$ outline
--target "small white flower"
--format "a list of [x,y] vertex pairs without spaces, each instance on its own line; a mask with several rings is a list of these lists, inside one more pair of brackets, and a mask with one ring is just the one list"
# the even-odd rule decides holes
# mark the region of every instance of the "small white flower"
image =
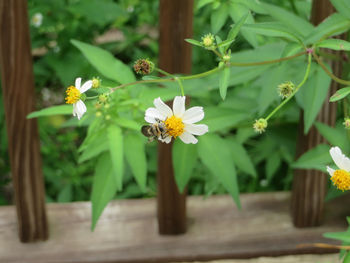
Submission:
[[343,191],[345,190],[349,190],[350,188],[350,159],[343,154],[339,147],[332,147],[330,150],[330,154],[334,162],[338,167],[339,169],[335,170],[327,166],[327,170],[331,177],[331,179],[334,185],[339,189]]
[[185,111],[185,96],[175,96],[173,103],[173,110],[167,105],[159,98],[154,99],[154,104],[155,108],[147,108],[145,115],[145,120],[149,123],[153,124],[157,122],[157,119],[163,121],[165,125],[167,132],[167,136],[164,138],[157,138],[163,142],[170,143],[172,137],[179,137],[183,142],[187,144],[191,143],[194,144],[198,142],[197,138],[193,135],[202,135],[208,132],[208,126],[204,124],[193,124],[204,119],[204,114],[203,107],[196,106],[189,109]]
[[34,14],[31,20],[33,25],[33,26],[38,27],[40,27],[42,23],[43,17],[44,16],[40,13],[35,13],[37,14]]
[[81,118],[87,110],[87,109],[84,103],[81,99],[82,94],[88,90],[92,87],[92,82],[91,80],[87,81],[81,86],[81,78],[76,78],[75,82],[75,86],[71,86],[67,88],[66,93],[67,95],[65,99],[67,104],[73,104],[73,116],[75,116],[79,119],[82,119]]

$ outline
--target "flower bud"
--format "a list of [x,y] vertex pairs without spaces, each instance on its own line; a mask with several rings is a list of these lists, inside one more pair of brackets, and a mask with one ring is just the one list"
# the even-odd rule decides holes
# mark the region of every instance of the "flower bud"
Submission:
[[95,77],[93,78],[92,79],[92,88],[96,88],[95,89],[100,87],[101,83],[101,79],[99,77]]
[[98,100],[101,104],[106,103],[108,99],[108,94],[101,94],[100,96],[99,94]]
[[100,111],[97,111],[95,115],[97,116],[95,117],[99,117],[103,115],[102,114]]
[[343,124],[344,125],[346,129],[350,130],[350,118],[345,118]]
[[268,126],[267,120],[266,120],[262,118],[258,119],[260,120],[256,120],[253,126],[254,130],[259,133],[260,133],[260,134],[264,132],[266,127]]
[[202,42],[201,42],[204,47],[208,49],[212,48],[213,47],[214,47],[215,38],[213,34],[210,33],[205,35],[202,38]]
[[134,69],[137,74],[138,74],[146,75],[152,73],[154,69],[154,63],[152,62],[148,59],[138,59],[134,64]]
[[278,92],[280,97],[282,97],[282,99],[289,97],[293,92],[295,87],[293,83],[290,81],[288,81],[283,83],[279,85],[278,86]]

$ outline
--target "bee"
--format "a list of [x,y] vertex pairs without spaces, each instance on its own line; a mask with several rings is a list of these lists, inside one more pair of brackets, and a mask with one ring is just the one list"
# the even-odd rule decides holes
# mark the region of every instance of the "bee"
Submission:
[[141,127],[141,131],[143,135],[149,138],[149,142],[151,142],[155,139],[158,139],[159,137],[162,139],[166,138],[168,136],[167,134],[167,130],[163,121],[156,119],[156,122],[152,124],[148,125],[145,125]]

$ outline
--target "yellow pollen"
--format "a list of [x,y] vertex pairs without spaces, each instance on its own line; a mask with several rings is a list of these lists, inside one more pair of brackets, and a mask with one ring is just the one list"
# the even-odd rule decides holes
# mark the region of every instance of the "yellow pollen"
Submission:
[[171,117],[166,119],[165,123],[167,130],[167,134],[175,138],[178,136],[180,136],[184,131],[184,125],[181,118],[175,116],[171,116]]
[[73,86],[71,86],[67,88],[66,93],[67,95],[65,99],[66,100],[66,104],[73,104],[79,101],[81,94],[79,90],[75,87]]
[[350,189],[350,173],[344,170],[336,170],[331,178],[331,179],[333,183],[338,189],[343,191],[348,190]]

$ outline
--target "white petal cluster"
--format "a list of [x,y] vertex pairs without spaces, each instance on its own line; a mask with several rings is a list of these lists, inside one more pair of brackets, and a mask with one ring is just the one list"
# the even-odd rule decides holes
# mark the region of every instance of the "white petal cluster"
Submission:
[[[82,100],[81,99],[74,103],[73,106],[73,116],[75,116],[80,120],[81,118],[87,110],[86,106]],[[87,81],[81,86],[81,78],[77,78],[75,81],[75,88],[76,88],[81,92],[79,93],[83,93],[90,89],[92,86],[92,82],[91,80]]]
[[[194,124],[200,121],[204,118],[204,114],[203,107],[196,106],[185,110],[185,96],[176,96],[173,101],[173,110],[167,105],[159,98],[154,99],[154,107],[148,108],[145,114],[145,119],[147,122],[152,124],[156,122],[156,118],[157,119],[164,121],[173,116],[181,119],[184,125],[184,129],[183,133],[178,136],[184,143],[188,144],[190,143],[195,144],[199,141],[194,135],[202,135],[208,132],[208,126],[204,124]],[[163,139],[158,137],[158,139],[169,144],[171,140],[171,136],[168,136]]]
[[43,17],[44,16],[40,13],[35,13],[32,18],[32,20],[31,18],[33,26],[38,27],[40,27],[42,23]]

